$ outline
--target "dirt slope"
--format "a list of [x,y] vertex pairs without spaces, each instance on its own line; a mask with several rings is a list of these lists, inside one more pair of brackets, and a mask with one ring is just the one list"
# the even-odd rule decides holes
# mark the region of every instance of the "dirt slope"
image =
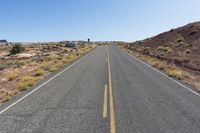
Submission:
[[200,75],[200,22],[194,22],[196,23],[191,23],[185,26],[165,32],[154,37],[146,39],[142,41],[138,41],[127,46],[128,48],[133,50],[141,54],[146,55],[153,57],[155,57],[161,60],[167,61],[168,64],[172,64],[180,67],[194,74]]

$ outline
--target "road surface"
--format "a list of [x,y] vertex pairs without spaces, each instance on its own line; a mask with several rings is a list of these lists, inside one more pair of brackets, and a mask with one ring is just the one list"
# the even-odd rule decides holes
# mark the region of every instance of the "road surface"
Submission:
[[0,133],[200,133],[200,96],[189,88],[183,86],[161,74],[118,48],[114,46],[98,46],[97,48],[73,64],[45,81],[43,81],[36,86],[24,92],[15,99],[0,107]]

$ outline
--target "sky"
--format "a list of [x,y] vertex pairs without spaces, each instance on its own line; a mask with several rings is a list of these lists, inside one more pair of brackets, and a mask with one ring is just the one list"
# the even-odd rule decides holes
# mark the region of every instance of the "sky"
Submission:
[[50,41],[75,40],[87,40],[88,37],[93,41],[126,41],[131,42],[154,36],[162,32],[187,24],[191,22],[200,21],[200,0],[0,0],[0,39],[6,39],[9,41],[21,42],[19,41],[27,42]]

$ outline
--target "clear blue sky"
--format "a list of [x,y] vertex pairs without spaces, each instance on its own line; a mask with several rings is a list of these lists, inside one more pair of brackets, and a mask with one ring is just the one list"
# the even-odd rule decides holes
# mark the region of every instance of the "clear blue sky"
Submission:
[[49,41],[72,40],[86,40],[87,38],[91,38],[91,40],[112,40],[133,41],[153,36],[161,32],[196,21],[200,21],[200,0],[0,0],[0,39],[6,39],[9,41]]

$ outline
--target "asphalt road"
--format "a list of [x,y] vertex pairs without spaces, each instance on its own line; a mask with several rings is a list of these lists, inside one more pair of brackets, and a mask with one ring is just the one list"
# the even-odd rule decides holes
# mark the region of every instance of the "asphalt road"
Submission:
[[64,69],[57,74],[40,83],[36,86],[26,91],[10,102],[0,107],[0,133],[200,133],[200,96],[189,88],[185,87],[163,75],[114,46],[99,46],[79,61]]

